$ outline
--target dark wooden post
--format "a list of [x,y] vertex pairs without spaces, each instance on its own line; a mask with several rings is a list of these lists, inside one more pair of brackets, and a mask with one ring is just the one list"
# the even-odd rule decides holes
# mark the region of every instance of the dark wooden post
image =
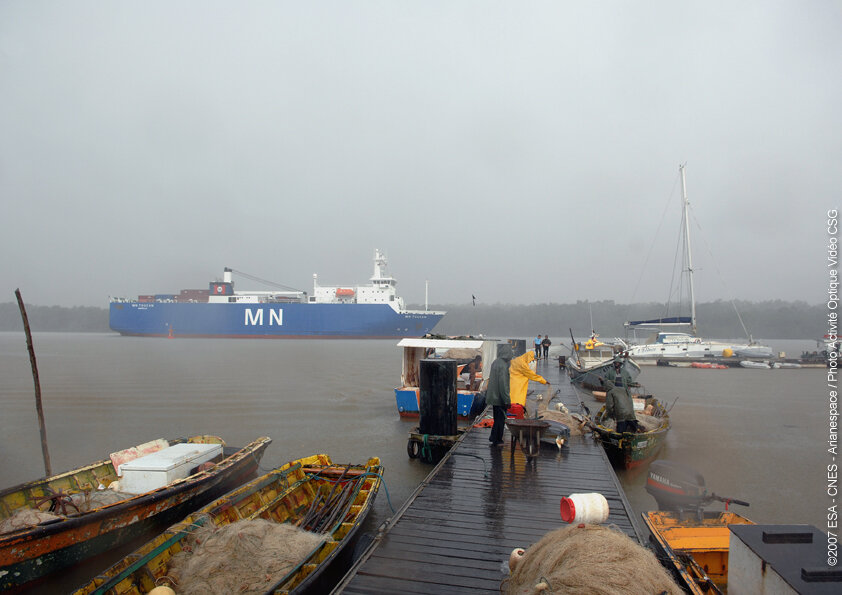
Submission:
[[39,421],[41,440],[45,469],[45,473],[48,478],[52,475],[51,466],[47,443],[46,429],[42,404],[40,384],[35,354],[28,319],[19,289],[15,289],[15,293],[19,306],[23,321],[32,370],[35,388],[35,394],[36,408]]
[[517,357],[524,354],[526,351],[526,339],[509,339],[508,342],[512,345],[513,351],[513,357]]
[[419,406],[420,412],[419,432],[423,434],[447,436],[457,435],[457,361],[452,359],[425,359],[420,361],[420,402]]

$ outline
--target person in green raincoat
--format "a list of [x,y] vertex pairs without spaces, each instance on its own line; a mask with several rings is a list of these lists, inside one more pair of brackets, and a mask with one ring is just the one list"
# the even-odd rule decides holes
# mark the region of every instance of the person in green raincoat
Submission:
[[621,433],[628,432],[637,432],[639,429],[638,422],[634,412],[633,400],[627,387],[616,386],[612,380],[605,380],[607,391],[605,404],[606,414],[617,422],[617,432]]
[[615,386],[627,388],[633,386],[633,381],[631,376],[626,369],[625,362],[620,359],[615,359],[611,368],[605,372],[605,380],[610,380]]

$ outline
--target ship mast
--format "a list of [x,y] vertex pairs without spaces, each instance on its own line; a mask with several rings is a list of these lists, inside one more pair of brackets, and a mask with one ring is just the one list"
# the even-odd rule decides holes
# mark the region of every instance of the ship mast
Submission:
[[695,335],[697,331],[695,298],[693,276],[693,271],[690,238],[689,213],[689,201],[687,197],[685,175],[685,165],[679,166],[681,176],[683,201],[683,218],[686,248],[686,269],[688,274],[691,308],[691,332]]

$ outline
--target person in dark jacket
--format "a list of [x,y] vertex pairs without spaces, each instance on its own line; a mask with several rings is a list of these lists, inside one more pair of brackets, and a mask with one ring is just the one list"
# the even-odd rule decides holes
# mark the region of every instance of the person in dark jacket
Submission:
[[607,391],[605,405],[607,415],[615,420],[617,424],[617,432],[621,433],[628,432],[636,432],[640,429],[634,412],[633,400],[627,387],[616,386],[611,379],[605,381]]
[[493,362],[490,367],[488,384],[486,392],[486,404],[492,405],[494,422],[489,439],[493,446],[503,446],[503,435],[506,418],[506,412],[510,404],[510,379],[509,368],[513,353],[511,345],[503,343],[498,346],[498,357]]

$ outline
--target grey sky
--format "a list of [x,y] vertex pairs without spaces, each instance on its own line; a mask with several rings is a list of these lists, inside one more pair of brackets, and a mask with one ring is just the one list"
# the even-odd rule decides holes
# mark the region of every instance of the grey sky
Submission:
[[826,286],[824,212],[839,205],[842,179],[842,2],[392,2],[48,2],[3,0],[0,4],[0,197],[3,219],[0,301],[13,301],[16,286],[30,304],[106,306],[109,295],[132,296],[204,287],[227,266],[309,291],[314,271],[323,283],[354,284],[369,279],[375,247],[386,252],[401,295],[410,302],[424,302],[424,280],[430,280],[430,302],[528,303],[610,299],[622,302],[667,299],[680,215],[679,163],[687,162],[687,185],[695,219],[692,231],[698,301],[733,298],[822,301]]

